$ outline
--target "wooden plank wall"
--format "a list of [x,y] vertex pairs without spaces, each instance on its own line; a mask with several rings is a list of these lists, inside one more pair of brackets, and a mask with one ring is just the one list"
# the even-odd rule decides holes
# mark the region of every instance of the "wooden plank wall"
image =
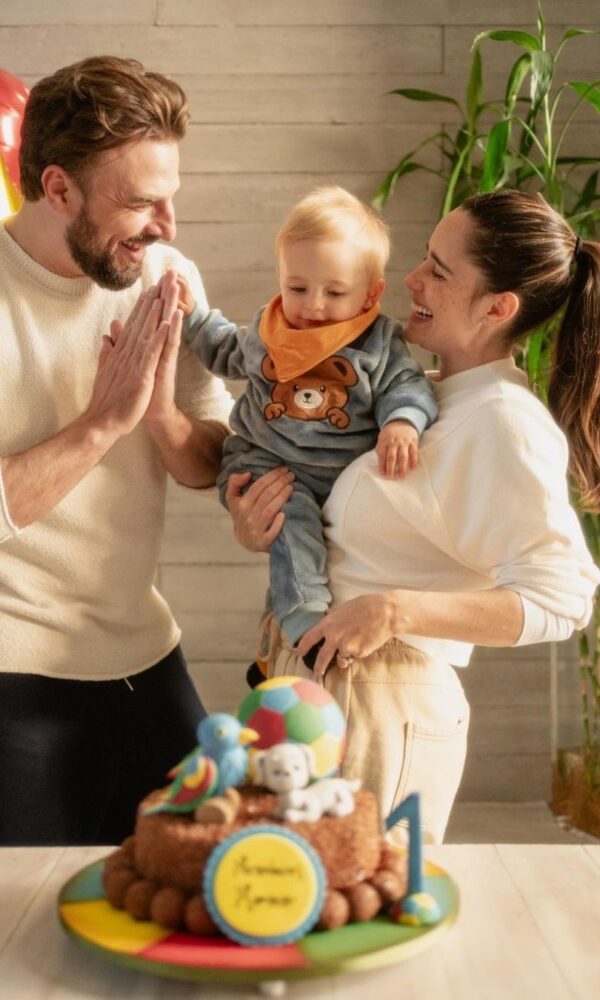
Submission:
[[[0,0],[0,65],[29,83],[87,55],[108,53],[139,58],[147,67],[170,74],[185,87],[194,117],[182,149],[182,189],[177,198],[178,246],[200,265],[211,301],[241,323],[275,292],[272,244],[280,219],[297,198],[319,182],[339,182],[367,200],[397,159],[440,125],[454,123],[449,106],[414,104],[387,93],[393,88],[413,86],[463,97],[474,34],[489,27],[534,27],[535,0],[421,0],[418,4],[395,0],[179,0],[64,0],[58,5],[39,0]],[[184,630],[186,653],[210,708],[231,707],[244,690],[242,665],[252,658],[254,633],[266,582],[265,560],[246,554],[232,539],[228,520],[211,491],[203,495],[171,489],[159,581]],[[549,776],[548,651],[543,647],[534,651],[480,652],[464,676],[473,707],[471,749],[462,794],[467,799],[522,799],[547,797]],[[434,177],[412,174],[402,184],[386,212],[394,242],[384,306],[401,317],[407,306],[402,277],[419,258],[438,213],[441,188]],[[559,38],[565,26],[600,28],[599,0],[544,0],[551,39]],[[593,79],[599,74],[600,40],[592,34],[565,51],[562,61],[567,79]],[[518,53],[514,46],[489,43],[484,53],[488,97],[501,97],[507,70]],[[573,132],[572,151],[600,152],[598,117],[586,108]],[[573,658],[570,646],[560,657]]]

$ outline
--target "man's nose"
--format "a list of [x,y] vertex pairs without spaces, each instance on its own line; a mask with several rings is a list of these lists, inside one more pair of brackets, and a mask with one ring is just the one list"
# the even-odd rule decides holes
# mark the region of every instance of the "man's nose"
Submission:
[[156,205],[156,211],[152,223],[154,230],[154,234],[166,242],[171,242],[175,239],[176,233],[176,224],[174,206],[172,200]]

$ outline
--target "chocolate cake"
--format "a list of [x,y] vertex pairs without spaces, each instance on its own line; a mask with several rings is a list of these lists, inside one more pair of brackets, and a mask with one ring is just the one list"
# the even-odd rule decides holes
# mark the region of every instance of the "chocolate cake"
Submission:
[[156,791],[140,804],[134,833],[106,860],[103,877],[106,896],[111,904],[139,920],[151,920],[170,929],[183,929],[202,935],[221,933],[209,915],[202,893],[202,877],[208,859],[215,847],[239,830],[263,823],[275,823],[305,839],[318,854],[327,875],[327,887],[317,929],[331,929],[351,921],[368,920],[406,892],[406,860],[389,846],[382,837],[380,817],[375,797],[365,789],[356,792],[354,812],[343,816],[324,815],[314,822],[283,822],[277,818],[278,798],[271,791],[245,784],[240,790],[235,817],[224,822],[196,822],[190,813],[146,812],[161,793]]

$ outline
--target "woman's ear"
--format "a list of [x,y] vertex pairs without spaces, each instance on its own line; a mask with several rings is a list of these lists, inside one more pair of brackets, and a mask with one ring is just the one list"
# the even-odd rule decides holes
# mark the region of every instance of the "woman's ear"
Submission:
[[380,279],[367,293],[367,295],[363,304],[363,310],[367,311],[373,307],[382,295],[385,289],[385,279]]
[[520,306],[520,301],[517,295],[513,292],[508,291],[501,293],[492,293],[490,296],[490,302],[488,306],[486,317],[494,323],[503,325],[511,321],[515,316]]

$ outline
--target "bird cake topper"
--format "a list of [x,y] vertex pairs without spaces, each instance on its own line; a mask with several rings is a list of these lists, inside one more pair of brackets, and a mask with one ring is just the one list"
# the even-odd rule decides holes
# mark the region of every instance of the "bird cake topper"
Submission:
[[214,713],[202,719],[197,729],[198,746],[167,774],[173,780],[143,812],[147,815],[162,812],[185,813],[195,811],[210,797],[222,795],[229,789],[237,787],[246,779],[248,767],[247,745],[260,737],[252,728],[243,726],[235,716],[225,713]]

